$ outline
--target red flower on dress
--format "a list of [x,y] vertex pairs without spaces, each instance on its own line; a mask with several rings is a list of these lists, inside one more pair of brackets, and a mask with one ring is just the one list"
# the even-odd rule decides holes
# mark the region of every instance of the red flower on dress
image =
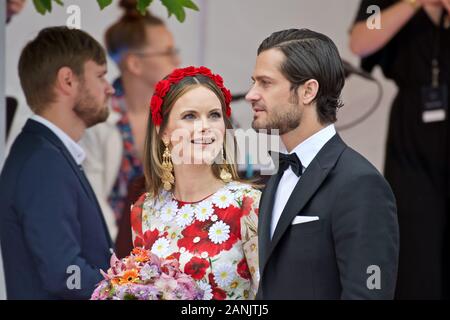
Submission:
[[242,209],[231,205],[225,209],[217,208],[215,206],[215,213],[218,217],[220,221],[221,220],[225,223],[230,226],[230,239],[233,235],[236,239],[241,239],[241,219],[244,214]]
[[237,242],[238,238],[234,232],[230,232],[229,239],[219,244],[213,243],[209,238],[209,229],[215,222],[209,220],[202,222],[195,220],[195,222],[187,227],[181,232],[184,237],[177,242],[179,248],[183,247],[188,251],[194,254],[202,254],[203,252],[207,252],[210,258],[225,250],[230,250],[235,243]]
[[247,262],[244,257],[244,259],[241,260],[237,266],[237,273],[243,278],[248,280],[251,279],[251,275],[249,270]]
[[145,200],[146,196],[146,194],[142,194],[139,198],[133,206],[133,207],[130,214],[130,220],[132,229],[138,236],[142,236],[142,206]]
[[166,231],[163,235],[159,236],[159,231],[156,229],[152,231],[148,230],[144,233],[142,237],[138,235],[135,239],[134,244],[135,247],[144,247],[147,249],[151,249],[153,245],[159,237],[160,238],[168,236]]
[[188,262],[187,262],[184,268],[185,273],[191,275],[194,279],[198,280],[202,279],[205,275],[207,269],[210,265],[208,261],[205,259],[199,258],[195,256]]
[[218,287],[216,287],[212,289],[213,298],[211,299],[218,300],[225,300],[226,298],[226,292],[222,289]]
[[216,282],[215,282],[213,273],[210,273],[208,276],[209,284],[211,285],[213,297],[211,298],[214,300],[225,300],[226,298],[226,293],[223,289],[219,288]]

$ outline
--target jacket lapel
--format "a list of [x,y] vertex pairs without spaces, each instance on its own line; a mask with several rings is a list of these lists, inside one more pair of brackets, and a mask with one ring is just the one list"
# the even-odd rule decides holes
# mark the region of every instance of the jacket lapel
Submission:
[[[262,262],[261,266],[261,277],[264,271],[264,268],[272,253],[285,232],[286,232],[295,216],[301,211],[317,191],[344,150],[346,146],[337,133],[325,145],[320,151],[307,168],[299,180],[292,193],[283,211],[275,229],[272,241],[270,241],[270,228],[262,224],[270,224],[274,200],[272,198],[270,204],[266,203],[269,199],[263,199],[259,219],[264,218],[261,223],[261,227],[266,229],[261,229],[260,236],[269,237],[269,244],[263,252],[260,261]],[[276,190],[270,190],[274,195]]]
[[[259,260],[261,268],[266,260],[267,252],[269,250],[271,241],[270,236],[270,230],[272,213],[274,202],[274,198],[276,190],[277,179],[278,175],[274,174],[268,181],[262,195],[259,208],[258,223],[258,228],[259,240],[258,245],[259,249]],[[262,269],[261,272],[262,275]]]

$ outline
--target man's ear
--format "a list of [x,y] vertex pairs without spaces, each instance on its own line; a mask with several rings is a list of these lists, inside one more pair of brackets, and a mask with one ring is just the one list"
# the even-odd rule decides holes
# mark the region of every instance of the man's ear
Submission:
[[66,96],[71,96],[76,92],[77,92],[79,85],[79,78],[74,74],[73,70],[68,67],[62,67],[58,70],[55,82],[55,88],[61,93]]
[[143,73],[141,60],[135,55],[133,54],[126,54],[124,58],[124,59],[123,63],[126,69],[133,74],[138,76],[142,74]]
[[299,93],[300,97],[299,96],[301,102],[305,105],[308,105],[312,103],[316,97],[319,90],[319,85],[318,81],[314,79],[310,79],[305,82],[301,87],[301,89]]

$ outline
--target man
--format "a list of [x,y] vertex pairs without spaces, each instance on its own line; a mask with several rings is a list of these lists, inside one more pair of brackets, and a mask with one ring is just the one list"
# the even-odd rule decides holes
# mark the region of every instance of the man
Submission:
[[8,299],[88,299],[101,277],[99,269],[107,269],[112,244],[95,196],[81,168],[85,156],[82,148],[76,143],[84,133],[85,129],[105,120],[108,115],[107,103],[114,90],[104,77],[106,73],[106,58],[104,50],[97,41],[81,30],[71,30],[65,27],[44,28],[23,50],[19,62],[19,77],[28,104],[34,113],[14,143],[0,176],[0,236]]
[[255,130],[267,129],[270,134],[278,129],[287,154],[279,154],[280,162],[278,173],[270,178],[261,198],[259,218],[259,256],[261,280],[258,295],[258,299],[393,299],[397,268],[399,239],[395,200],[389,185],[374,167],[364,158],[346,145],[336,133],[334,126],[337,109],[343,105],[339,99],[345,80],[342,62],[337,49],[333,42],[325,35],[308,30],[291,29],[274,33],[260,44],[253,76],[254,85],[245,97],[252,105],[254,116],[252,125]]

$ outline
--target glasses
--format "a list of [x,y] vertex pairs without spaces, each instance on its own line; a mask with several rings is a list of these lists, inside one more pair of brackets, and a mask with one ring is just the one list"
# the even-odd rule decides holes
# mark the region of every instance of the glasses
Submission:
[[142,57],[158,57],[167,56],[173,58],[177,57],[179,54],[180,50],[177,48],[172,48],[170,49],[165,51],[155,52],[135,51],[130,51],[130,53],[132,53]]

